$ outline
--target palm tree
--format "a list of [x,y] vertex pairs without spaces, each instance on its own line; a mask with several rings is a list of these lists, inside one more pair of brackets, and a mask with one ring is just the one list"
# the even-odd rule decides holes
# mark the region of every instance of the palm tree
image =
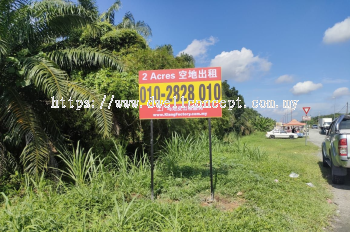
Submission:
[[136,30],[139,34],[147,38],[147,37],[152,36],[152,31],[149,25],[147,24],[143,21],[138,21],[136,22],[131,12],[127,12],[123,18],[122,22],[117,25],[117,29],[127,28]]
[[[83,27],[97,20],[96,12],[90,10],[85,7],[63,0],[45,0],[37,2],[32,2],[28,0],[0,0],[0,128],[5,128],[7,143],[11,143],[21,147],[17,158],[21,161],[25,171],[33,174],[37,174],[46,169],[51,156],[50,144],[59,149],[62,147],[62,136],[60,132],[59,123],[50,116],[55,109],[48,109],[47,101],[53,97],[57,99],[67,99],[88,101],[91,103],[93,99],[95,107],[91,109],[100,133],[105,137],[109,137],[112,126],[112,112],[104,107],[100,108],[102,97],[78,83],[71,81],[67,71],[77,68],[85,69],[94,66],[110,67],[121,70],[121,66],[116,58],[107,51],[87,47],[67,48],[44,53],[40,49],[49,43],[54,44],[68,36],[72,30]],[[4,139],[0,143],[4,144]]]
[[[115,16],[115,12],[119,10],[121,6],[121,2],[120,0],[116,0],[108,9],[107,11],[101,14],[100,19],[104,21],[106,21],[111,24],[114,25]],[[89,0],[84,0],[87,1]]]
[[268,131],[272,129],[273,129],[274,125],[275,125],[275,121],[270,118],[266,117],[258,116],[257,115],[253,122],[254,128],[258,131]]

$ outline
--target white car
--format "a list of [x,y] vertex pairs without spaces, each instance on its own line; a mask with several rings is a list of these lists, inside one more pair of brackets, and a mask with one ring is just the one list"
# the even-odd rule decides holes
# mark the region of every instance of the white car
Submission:
[[298,134],[296,133],[290,133],[283,130],[273,130],[271,131],[266,133],[266,137],[269,138],[273,139],[276,138],[288,138],[293,139],[298,138]]

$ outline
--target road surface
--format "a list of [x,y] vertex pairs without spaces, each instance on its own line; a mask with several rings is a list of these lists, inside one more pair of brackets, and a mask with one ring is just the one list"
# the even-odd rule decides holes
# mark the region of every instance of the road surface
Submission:
[[336,185],[331,182],[330,168],[324,168],[322,165],[322,158],[321,145],[326,135],[319,134],[319,129],[309,129],[309,137],[307,143],[311,142],[320,147],[318,154],[320,160],[319,165],[325,179],[327,179],[332,191],[334,196],[333,203],[337,205],[338,209],[337,212],[337,216],[333,219],[332,224],[332,229],[337,232],[350,232],[350,169],[349,171],[344,185]]

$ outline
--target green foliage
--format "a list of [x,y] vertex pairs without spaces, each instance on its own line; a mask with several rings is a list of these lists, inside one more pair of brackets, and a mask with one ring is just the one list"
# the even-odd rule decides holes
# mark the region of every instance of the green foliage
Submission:
[[107,48],[105,49],[113,50],[118,52],[122,49],[126,49],[131,48],[138,50],[136,49],[145,49],[147,45],[145,39],[141,36],[135,31],[130,29],[125,29],[117,30],[113,30],[108,32],[100,38],[102,48]]
[[107,22],[99,22],[94,25],[90,25],[84,28],[84,29],[81,33],[81,35],[79,39],[81,43],[91,47],[99,47],[99,46],[101,43],[100,37],[113,30],[113,25]]
[[141,70],[148,70],[167,69],[186,68],[190,68],[194,67],[194,62],[190,62],[187,60],[174,57],[173,54],[169,54],[169,48],[165,47],[161,47],[153,50],[153,49],[148,48],[140,50],[132,50],[131,52],[127,50],[123,50],[119,53],[126,55],[122,57],[122,58],[125,65],[126,71],[136,74]]
[[275,121],[270,118],[258,116],[257,115],[255,119],[253,119],[253,123],[255,130],[263,132],[269,131],[273,129],[275,125]]
[[[63,143],[63,137],[60,133],[60,129],[54,119],[56,115],[54,111],[48,111],[46,102],[51,100],[51,97],[76,100],[89,101],[95,100],[95,104],[100,104],[102,97],[80,84],[69,80],[69,72],[74,68],[90,68],[96,66],[110,67],[121,70],[120,64],[117,59],[109,52],[86,47],[60,49],[58,40],[66,37],[91,23],[97,20],[95,12],[88,11],[87,0],[84,7],[68,1],[51,1],[45,0],[31,3],[30,1],[1,1],[0,6],[0,100],[0,126],[6,135],[12,134],[10,144],[17,140],[15,149],[8,149],[16,158],[20,159],[25,171],[37,175],[46,169],[52,151],[50,144],[59,149]],[[97,108],[89,115],[95,118],[97,130],[102,136],[107,137],[111,134],[112,124],[112,112],[104,108]],[[41,48],[45,48],[49,44],[55,44],[50,48],[59,49],[45,53],[41,52]],[[0,143],[8,146],[8,142],[3,139]]]
[[143,21],[138,21],[136,22],[131,12],[129,12],[131,11],[127,12],[123,18],[122,22],[117,25],[116,28],[119,29],[127,28],[128,29],[132,29],[136,31],[138,33],[146,38],[150,36],[152,36],[152,31],[149,25]]
[[[77,231],[81,230],[102,231],[275,231],[318,231],[329,225],[328,222],[335,212],[335,206],[324,200],[331,197],[327,181],[323,178],[317,162],[318,158],[314,154],[318,148],[312,145],[305,147],[303,140],[269,140],[264,137],[264,133],[256,133],[244,137],[228,136],[224,142],[214,139],[213,159],[215,202],[207,202],[210,194],[207,142],[201,138],[175,136],[166,143],[164,152],[160,158],[164,159],[174,149],[171,155],[177,155],[176,150],[182,154],[175,159],[177,172],[169,176],[166,169],[160,169],[163,161],[157,160],[155,167],[155,201],[150,201],[150,162],[136,163],[125,156],[125,148],[119,146],[112,152],[116,155],[115,164],[105,159],[94,164],[104,163],[104,168],[82,185],[73,185],[62,182],[54,183],[46,180],[42,175],[37,179],[26,176],[21,188],[16,194],[0,194],[0,231],[28,230],[49,231]],[[292,171],[300,174],[299,178],[291,178],[287,175]],[[198,159],[185,151],[193,151],[203,158]],[[305,184],[310,182],[316,186],[311,188]],[[92,159],[97,161],[96,155],[91,153]],[[114,164],[109,166],[103,162]],[[259,158],[258,151],[263,155]]]
[[58,156],[64,163],[66,167],[67,171],[61,170],[66,176],[73,180],[76,185],[83,185],[87,180],[91,182],[95,177],[99,171],[104,171],[100,168],[102,168],[102,162],[98,166],[97,163],[98,157],[94,156],[91,148],[86,154],[83,148],[81,148],[78,141],[76,149],[71,153],[62,154]]
[[[161,150],[160,158],[161,162],[164,166],[162,167],[165,172],[172,175],[179,175],[178,163],[184,162],[193,163],[197,163],[207,159],[209,150],[209,139],[207,133],[203,133],[196,137],[195,140],[193,136],[189,135],[186,137],[182,136],[175,132],[174,131],[171,138],[165,140]],[[219,150],[219,146],[220,142],[214,134],[212,137],[212,147],[213,151]]]
[[[113,96],[113,101],[111,104],[111,108],[116,122],[114,126],[114,131],[119,134],[121,138],[127,141],[133,141],[142,139],[142,134],[140,134],[142,130],[139,119],[138,121],[139,113],[138,108],[129,107],[129,108],[124,107],[118,108],[115,103],[115,100],[138,100],[138,76],[130,73],[124,72],[120,73],[107,69],[102,69],[96,72],[92,72],[84,77],[82,72],[76,72],[72,75],[74,79],[81,82],[92,89],[106,96],[105,102],[108,103],[111,101],[111,97]],[[79,122],[81,119],[78,119]]]
[[114,24],[115,16],[115,12],[118,11],[121,6],[121,1],[119,0],[115,0],[115,1],[108,9],[108,10],[100,15],[100,19],[105,21],[112,25]]

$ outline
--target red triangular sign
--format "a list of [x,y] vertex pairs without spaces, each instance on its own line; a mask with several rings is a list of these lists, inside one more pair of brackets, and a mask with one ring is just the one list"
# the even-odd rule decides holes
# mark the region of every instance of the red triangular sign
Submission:
[[310,107],[303,107],[303,109],[306,115],[307,115],[310,109]]

